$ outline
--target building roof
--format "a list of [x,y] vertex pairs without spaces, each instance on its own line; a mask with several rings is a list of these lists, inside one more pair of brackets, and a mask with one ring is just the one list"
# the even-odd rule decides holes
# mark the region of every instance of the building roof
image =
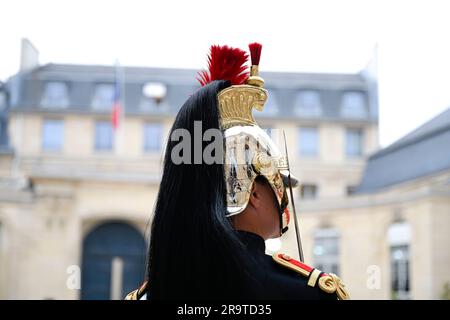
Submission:
[[[351,74],[334,74],[271,72],[261,72],[270,93],[269,98],[276,104],[278,112],[265,115],[274,118],[291,118],[295,115],[294,108],[299,90],[313,90],[319,92],[322,110],[320,117],[334,119],[342,117],[339,112],[343,92],[356,91],[363,93],[368,112],[366,118],[355,119],[359,121],[378,121],[378,106],[371,97],[373,95],[368,81],[363,73]],[[16,110],[36,110],[44,109],[40,104],[44,91],[46,82],[53,81],[60,81],[68,84],[69,106],[59,111],[82,112],[90,112],[92,99],[97,83],[114,83],[115,75],[115,66],[52,64],[46,64],[26,72],[20,73],[10,79],[10,85],[12,93],[11,107]],[[127,113],[144,113],[175,114],[184,102],[199,86],[196,78],[198,70],[186,69],[154,68],[140,67],[121,67],[124,90],[124,105]],[[167,89],[167,95],[163,102],[162,107],[146,109],[142,107],[143,96],[142,91],[143,86],[150,82],[163,83]]]
[[445,170],[450,169],[450,107],[448,109],[389,146],[375,153],[369,158],[360,184],[357,189],[357,193],[373,192],[389,186]]

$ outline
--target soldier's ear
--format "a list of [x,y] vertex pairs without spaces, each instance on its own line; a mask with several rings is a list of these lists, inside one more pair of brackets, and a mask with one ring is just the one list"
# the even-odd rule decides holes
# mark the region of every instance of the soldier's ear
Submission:
[[262,192],[262,184],[255,180],[252,185],[252,187],[249,200],[249,205],[250,203],[253,207],[257,208],[259,207],[261,203],[261,199],[263,195]]

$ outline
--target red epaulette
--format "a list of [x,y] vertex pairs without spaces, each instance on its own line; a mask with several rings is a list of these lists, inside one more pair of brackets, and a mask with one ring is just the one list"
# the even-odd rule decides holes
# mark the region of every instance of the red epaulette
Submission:
[[300,274],[308,279],[307,285],[313,287],[317,286],[325,292],[330,293],[336,293],[339,300],[346,300],[351,299],[345,287],[340,278],[336,275],[332,273],[325,273],[319,270],[309,266],[301,262],[296,260],[285,254],[277,253],[273,255],[274,261],[280,265],[292,270]]
[[127,295],[125,298],[125,300],[139,300],[143,297],[147,290],[148,285],[148,281],[145,281],[138,289],[134,290],[127,294]]

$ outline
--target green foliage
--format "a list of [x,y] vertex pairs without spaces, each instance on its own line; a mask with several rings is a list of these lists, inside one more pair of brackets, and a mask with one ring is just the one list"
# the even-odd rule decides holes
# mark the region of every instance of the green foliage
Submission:
[[450,282],[446,282],[443,287],[443,290],[441,295],[441,299],[446,300],[450,300]]

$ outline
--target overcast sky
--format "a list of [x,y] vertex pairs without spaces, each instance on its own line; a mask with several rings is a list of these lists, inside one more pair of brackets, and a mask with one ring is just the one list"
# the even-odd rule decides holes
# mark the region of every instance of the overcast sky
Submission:
[[210,1],[191,0],[181,1],[163,0],[159,1],[41,0],[2,0],[0,10],[0,79],[4,80],[18,70],[20,38],[29,38],[39,50],[41,63],[113,64],[117,58],[122,65],[198,68],[205,68],[205,56],[211,44],[226,44],[246,48],[249,42],[259,41],[264,45],[260,69],[269,71],[359,72],[370,60],[374,47],[378,44],[378,65],[380,116],[380,144],[386,146],[450,106],[450,23],[448,1],[363,1],[282,1],[251,1],[245,0]]

